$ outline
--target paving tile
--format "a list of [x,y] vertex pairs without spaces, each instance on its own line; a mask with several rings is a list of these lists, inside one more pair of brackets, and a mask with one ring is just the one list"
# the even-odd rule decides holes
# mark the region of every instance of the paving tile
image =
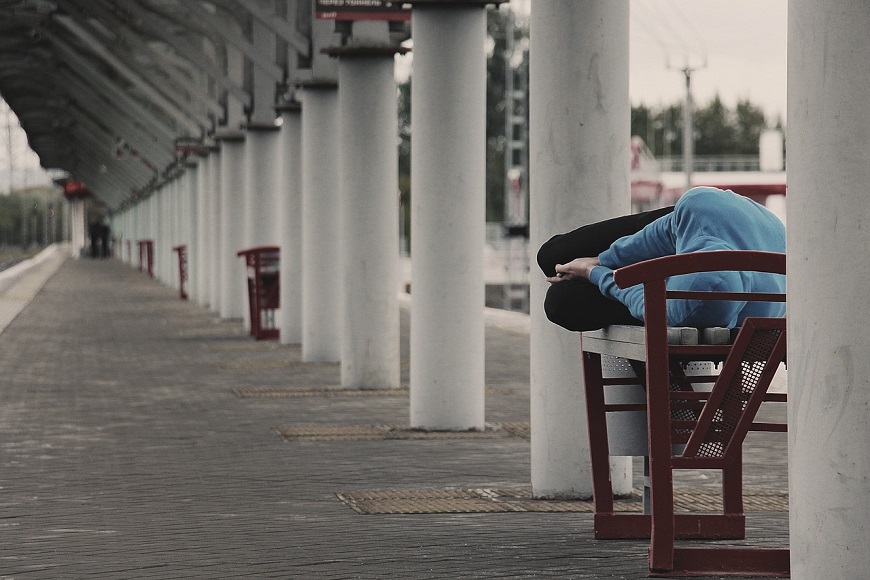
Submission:
[[[303,396],[239,397],[237,392],[296,392],[340,385],[338,365],[301,365],[299,348],[251,341],[238,321],[222,321],[194,303],[178,301],[177,292],[116,261],[67,260],[42,284],[0,337],[0,578],[645,578],[647,542],[592,540],[591,514],[513,511],[495,513],[359,514],[337,498],[341,492],[392,489],[511,489],[528,487],[530,445],[524,433],[529,421],[528,332],[520,320],[502,316],[487,327],[487,421],[516,429],[511,437],[451,439],[286,442],[275,429],[283,425],[407,425],[408,396]],[[746,452],[747,488],[786,492],[784,437],[757,439]],[[749,513],[749,535],[779,546],[787,542],[787,514],[783,512]],[[690,472],[681,476],[680,485],[709,491],[718,481],[704,472]],[[401,311],[403,374],[407,382],[408,310]]]

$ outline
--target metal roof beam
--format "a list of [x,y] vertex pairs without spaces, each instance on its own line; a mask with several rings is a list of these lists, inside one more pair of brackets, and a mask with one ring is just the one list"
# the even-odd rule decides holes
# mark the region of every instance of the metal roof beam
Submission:
[[[272,31],[285,41],[298,53],[307,58],[310,57],[310,46],[309,39],[303,34],[296,29],[294,25],[275,14],[262,9],[258,3],[247,0],[233,0],[239,7],[247,11],[255,18],[264,24]],[[291,12],[295,5],[295,0],[291,0],[290,4]]]
[[142,28],[147,28],[147,32],[155,38],[158,38],[170,46],[181,56],[211,77],[215,82],[246,107],[250,106],[252,101],[251,96],[241,85],[233,81],[224,71],[210,62],[203,53],[189,42],[180,39],[169,33],[169,23],[164,17],[143,8],[138,4],[129,0],[117,0],[118,5],[123,7],[133,16],[141,20]]
[[284,72],[274,61],[274,55],[270,56],[263,53],[255,44],[250,41],[239,31],[238,27],[228,26],[216,15],[208,11],[195,0],[184,4],[193,14],[222,36],[226,41],[235,47],[273,79],[277,82],[283,80]]
[[[75,6],[98,19],[101,24],[119,33],[122,37],[149,54],[156,61],[162,64],[162,69],[181,90],[185,91],[187,95],[178,95],[175,100],[188,98],[201,108],[216,116],[223,116],[223,108],[221,104],[193,81],[188,71],[179,71],[176,64],[162,51],[158,50],[151,45],[151,39],[144,37],[121,20],[114,12],[110,10],[101,2],[76,0],[57,0],[69,13],[73,12],[69,9]],[[127,57],[124,64],[134,69],[138,67],[131,62],[136,56],[125,50]],[[192,63],[182,60],[189,67]]]
[[159,91],[153,87],[151,82],[145,79],[137,72],[127,66],[96,38],[71,18],[69,17],[55,15],[53,20],[65,28],[87,46],[96,55],[111,66],[122,76],[132,84],[140,89],[148,99],[178,122],[180,126],[193,133],[200,133],[204,130],[187,112],[171,101]]
[[163,140],[136,124],[133,119],[119,109],[115,105],[69,75],[65,75],[76,88],[75,102],[92,117],[98,118],[103,117],[110,122],[117,138],[121,138],[137,151],[146,156],[155,164],[164,165],[172,163],[176,158],[172,152],[173,140]]
[[[150,119],[163,132],[173,139],[182,134],[177,128],[166,123],[151,110],[130,95],[126,88],[120,85],[114,80],[110,78],[93,63],[84,57],[74,48],[59,36],[47,32],[46,35],[56,47],[62,60],[67,63],[70,72],[75,71],[81,80],[90,86],[96,91],[107,93],[109,97],[117,101],[130,110],[141,119]],[[163,110],[158,108],[158,111],[165,114]]]

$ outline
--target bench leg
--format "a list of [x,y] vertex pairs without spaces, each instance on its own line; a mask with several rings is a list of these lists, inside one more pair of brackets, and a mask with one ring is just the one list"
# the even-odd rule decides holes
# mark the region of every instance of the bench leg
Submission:
[[601,355],[593,353],[583,353],[583,367],[585,388],[591,465],[593,481],[593,497],[596,514],[613,512],[613,495],[610,471],[609,449],[607,431],[604,390],[601,361]]

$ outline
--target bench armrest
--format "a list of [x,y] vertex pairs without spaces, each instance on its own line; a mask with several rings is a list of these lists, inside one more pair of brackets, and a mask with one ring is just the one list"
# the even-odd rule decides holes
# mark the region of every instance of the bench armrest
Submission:
[[662,280],[672,276],[700,272],[725,271],[752,271],[786,274],[786,255],[782,253],[738,250],[718,250],[720,251],[697,252],[660,257],[621,268],[614,272],[614,281],[620,289],[656,280]]

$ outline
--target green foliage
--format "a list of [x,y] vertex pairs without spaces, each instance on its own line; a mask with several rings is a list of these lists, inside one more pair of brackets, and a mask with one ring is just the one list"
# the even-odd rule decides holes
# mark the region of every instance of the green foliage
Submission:
[[32,188],[0,196],[0,247],[19,246],[27,248],[58,240],[60,236],[61,221],[60,217],[61,201],[59,194],[52,188]]
[[[491,49],[487,64],[486,131],[486,215],[488,221],[504,221],[505,173],[505,103],[507,40],[513,21],[508,11],[489,8],[487,12],[487,25],[488,45]],[[769,126],[781,128],[781,120],[768,121],[760,108],[747,101],[740,101],[733,110],[725,106],[717,96],[711,102],[701,105],[696,104],[694,117],[695,151],[696,155],[747,155],[758,154],[760,133]],[[680,155],[682,151],[683,129],[683,104],[677,103],[665,107],[653,108],[642,105],[631,107],[631,134],[641,136],[656,156]],[[398,87],[399,117],[399,187],[404,208],[403,217],[406,235],[410,231],[409,216],[410,197],[411,105],[411,79]],[[528,38],[528,30],[513,27],[512,32],[517,39]]]
[[[762,110],[747,100],[740,101],[733,110],[725,106],[718,96],[704,106],[695,106],[693,122],[694,128],[694,150],[697,155],[757,155],[759,151],[759,141],[761,133],[769,124]],[[640,135],[656,156],[678,155],[682,151],[683,129],[683,103],[655,110],[643,105],[631,108],[631,125],[632,135]]]

